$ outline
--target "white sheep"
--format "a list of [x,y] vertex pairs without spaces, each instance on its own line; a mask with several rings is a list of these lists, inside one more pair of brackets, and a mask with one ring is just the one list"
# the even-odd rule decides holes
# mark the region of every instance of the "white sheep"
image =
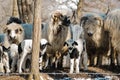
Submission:
[[[23,71],[21,70],[23,62],[25,58],[28,53],[31,53],[32,49],[32,39],[25,39],[27,40],[23,40],[18,46],[18,52],[22,54],[21,55],[19,64],[18,68],[19,66],[18,70],[19,68],[19,73],[20,73]],[[40,50],[41,48],[40,57],[41,55],[40,60],[39,62],[42,62],[43,55],[45,54],[47,47],[47,45],[49,45],[48,41],[45,39],[41,39],[40,42]],[[42,64],[40,67],[40,70],[42,70],[42,66],[41,68]],[[41,64],[42,63],[40,63],[40,64]]]
[[80,39],[82,39],[84,44],[83,45],[84,49],[81,56],[81,62],[80,60],[81,64],[80,62],[81,65],[80,66],[81,68],[83,63],[84,69],[85,70],[87,70],[87,66],[88,58],[86,47],[86,42],[84,36],[84,31],[81,25],[76,23],[77,24],[71,24],[71,26],[72,38],[75,42],[76,41]]
[[[81,39],[75,41],[72,39],[68,39],[70,40],[67,40],[64,44],[65,47],[67,44],[68,49],[68,53],[70,56],[70,73],[73,73],[74,70],[74,66],[75,66],[76,71],[75,69],[76,74],[77,72],[78,74],[80,69],[79,68],[80,60],[83,49],[83,40]],[[75,60],[75,65],[74,62]]]

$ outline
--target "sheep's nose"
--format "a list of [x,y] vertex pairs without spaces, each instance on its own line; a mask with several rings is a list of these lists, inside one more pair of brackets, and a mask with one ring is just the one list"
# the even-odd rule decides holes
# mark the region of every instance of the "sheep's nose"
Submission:
[[89,34],[87,35],[91,37],[93,34],[91,33],[86,33]]
[[72,47],[69,47],[69,50],[72,50]]
[[10,36],[10,39],[15,39],[15,36],[13,37]]

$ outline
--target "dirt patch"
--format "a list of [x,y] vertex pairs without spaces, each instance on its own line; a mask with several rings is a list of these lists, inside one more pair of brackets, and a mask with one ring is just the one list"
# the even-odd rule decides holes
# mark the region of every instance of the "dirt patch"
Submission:
[[23,77],[17,76],[0,76],[0,80],[25,80]]
[[[56,69],[45,70],[42,72],[41,72],[40,76],[42,77],[39,77],[45,80],[82,80],[80,79],[84,80],[88,79],[92,79],[95,80],[93,79],[102,80],[120,80],[120,67],[113,67],[113,68],[109,66],[103,66],[101,67],[88,67],[88,69],[89,70],[85,71],[82,69],[81,69],[79,74],[74,74],[76,73],[70,74],[69,73],[69,68],[65,68],[60,70]],[[5,76],[0,76],[0,80],[26,80],[28,76],[28,75],[21,76],[20,74],[20,77],[18,73],[18,76],[10,75],[12,76],[7,76],[3,75]]]

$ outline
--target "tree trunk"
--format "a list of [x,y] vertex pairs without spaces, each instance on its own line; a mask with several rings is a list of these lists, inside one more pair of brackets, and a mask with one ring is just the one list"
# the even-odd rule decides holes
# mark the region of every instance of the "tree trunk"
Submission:
[[33,21],[34,19],[33,26],[34,24],[33,31],[33,43],[32,47],[33,45],[32,50],[32,60],[31,71],[31,75],[28,77],[30,77],[29,80],[33,80],[32,79],[36,80],[40,80],[39,71],[39,58],[40,44],[40,40],[41,36],[40,38],[41,30],[41,0],[35,0],[34,5],[35,5],[34,8],[34,17]]
[[78,20],[77,18],[78,23],[82,15],[82,10],[84,2],[84,0],[79,0],[78,4],[77,5],[77,12],[76,12]]
[[18,9],[17,0],[13,0],[13,7],[12,16],[20,18],[19,17],[19,13]]
[[33,5],[34,1],[35,0],[17,0],[19,13],[20,15],[20,20],[21,18],[23,22],[26,23],[31,23],[32,25],[33,21],[33,14],[34,8],[33,10],[34,4]]

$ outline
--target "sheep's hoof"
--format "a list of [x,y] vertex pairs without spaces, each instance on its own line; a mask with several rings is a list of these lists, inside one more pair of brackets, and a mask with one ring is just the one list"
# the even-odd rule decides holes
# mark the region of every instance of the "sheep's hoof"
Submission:
[[71,74],[74,72],[72,71],[68,72]]
[[10,73],[11,72],[8,68],[6,72],[6,73]]

